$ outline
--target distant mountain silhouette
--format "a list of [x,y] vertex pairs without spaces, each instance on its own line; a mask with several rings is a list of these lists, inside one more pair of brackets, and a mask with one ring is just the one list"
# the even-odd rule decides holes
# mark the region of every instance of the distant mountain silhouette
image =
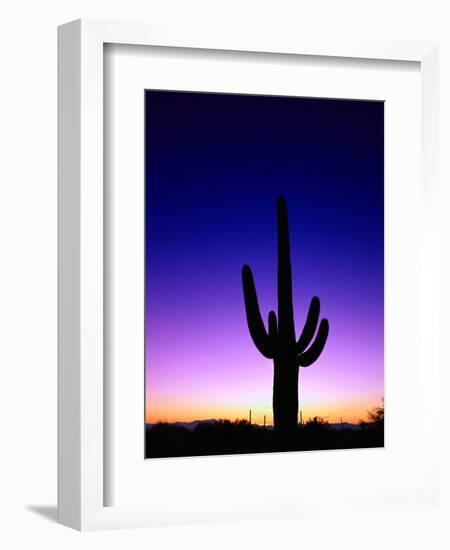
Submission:
[[[167,423],[168,424],[186,429],[190,431],[194,431],[196,427],[201,424],[215,424],[219,421],[215,419],[207,419],[203,420],[194,420],[189,422],[175,421],[177,422]],[[154,423],[147,423],[147,426],[153,426],[156,424]]]

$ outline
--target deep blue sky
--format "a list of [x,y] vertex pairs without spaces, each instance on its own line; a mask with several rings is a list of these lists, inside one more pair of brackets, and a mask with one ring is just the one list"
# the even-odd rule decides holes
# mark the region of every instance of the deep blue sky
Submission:
[[[378,364],[383,350],[383,239],[384,107],[382,102],[155,91],[146,91],[147,333],[148,350],[147,365],[148,381],[157,392],[159,371],[162,386],[167,375],[172,379],[180,375],[180,365],[171,363],[162,350],[173,340],[173,347],[181,340],[194,356],[189,358],[192,370],[196,362],[195,351],[211,340],[221,358],[233,343],[220,338],[221,332],[237,346],[248,345],[248,353],[253,353],[245,322],[241,282],[241,267],[247,263],[252,267],[264,317],[271,308],[276,309],[276,197],[284,195],[288,208],[294,283],[294,304],[299,331],[310,297],[316,293],[321,299],[323,312],[330,320],[330,349],[342,362],[346,352],[359,358],[358,346],[371,356],[371,364]],[[377,380],[382,379],[382,364],[377,371]]]

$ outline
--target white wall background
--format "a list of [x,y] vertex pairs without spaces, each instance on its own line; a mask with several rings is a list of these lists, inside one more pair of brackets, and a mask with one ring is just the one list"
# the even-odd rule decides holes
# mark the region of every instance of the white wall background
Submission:
[[[68,0],[56,2],[50,0],[4,2],[0,10],[0,68],[2,79],[0,87],[0,480],[0,546],[6,549],[25,548],[128,548],[241,548],[372,549],[401,547],[411,549],[428,547],[434,550],[450,547],[450,534],[445,524],[450,516],[449,512],[403,512],[394,517],[365,515],[363,509],[357,517],[330,517],[227,525],[81,534],[56,525],[56,138],[56,26],[79,16],[124,19],[176,19],[186,23],[200,19],[205,25],[214,21],[264,26],[269,33],[272,25],[285,27],[287,33],[301,33],[303,29],[327,35],[354,32],[375,36],[430,38],[441,40],[441,165],[444,244],[443,287],[449,279],[449,225],[446,209],[450,204],[448,155],[450,140],[450,19],[445,0],[379,0],[372,2],[357,0],[271,0],[178,0]],[[450,433],[447,403],[450,392],[448,351],[444,350],[442,395],[443,429],[443,460],[448,456]],[[442,321],[449,302],[449,292],[443,288]],[[444,470],[446,492],[450,495],[449,475]]]

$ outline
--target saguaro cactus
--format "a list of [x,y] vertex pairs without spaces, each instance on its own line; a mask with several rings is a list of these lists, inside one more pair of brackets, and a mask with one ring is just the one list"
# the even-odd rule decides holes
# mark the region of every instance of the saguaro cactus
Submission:
[[316,334],[320,311],[320,302],[318,297],[312,298],[304,327],[297,341],[295,332],[292,296],[292,279],[287,211],[285,200],[280,197],[277,202],[278,246],[278,319],[275,311],[270,311],[268,318],[268,328],[267,332],[261,316],[252,272],[248,265],[243,266],[242,275],[246,315],[250,334],[255,345],[263,356],[274,361],[273,404],[274,425],[277,433],[288,433],[296,429],[298,424],[298,383],[299,367],[308,367],[317,360],[324,348],[330,328],[326,319],[321,320]]

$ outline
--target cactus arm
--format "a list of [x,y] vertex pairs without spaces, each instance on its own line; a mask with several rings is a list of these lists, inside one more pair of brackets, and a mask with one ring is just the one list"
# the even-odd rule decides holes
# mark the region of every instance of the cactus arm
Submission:
[[268,318],[268,331],[269,337],[273,345],[274,345],[276,340],[277,334],[277,319],[276,315],[274,311],[270,311]]
[[250,267],[245,265],[242,271],[242,276],[244,297],[247,322],[250,334],[255,345],[262,355],[269,359],[273,359],[274,353],[269,336],[266,331],[261,315],[258,302],[253,276]]
[[278,244],[278,329],[280,337],[286,342],[295,341],[295,333],[292,294],[292,274],[290,254],[290,247],[287,208],[285,201],[281,196],[277,201],[277,222]]
[[316,331],[319,319],[320,309],[320,301],[318,297],[313,297],[311,301],[306,321],[304,327],[300,336],[297,342],[297,353],[302,354],[305,350],[310,345]]
[[298,365],[302,367],[308,367],[317,360],[323,350],[328,337],[329,329],[329,325],[327,319],[323,319],[320,323],[318,331],[315,339],[309,348],[298,356]]

